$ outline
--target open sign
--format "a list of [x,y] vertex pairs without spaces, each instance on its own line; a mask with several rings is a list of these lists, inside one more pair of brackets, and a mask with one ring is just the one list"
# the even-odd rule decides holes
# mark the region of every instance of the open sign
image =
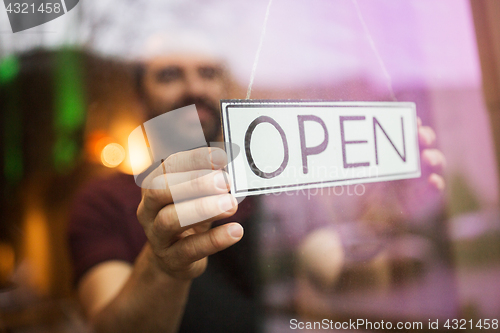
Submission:
[[[301,189],[412,178],[420,177],[420,167],[416,111],[414,102],[347,102],[299,101],[221,100],[221,107],[224,137],[230,162],[228,169],[232,183],[231,192],[235,197]],[[231,150],[235,145],[243,148],[240,154]]]

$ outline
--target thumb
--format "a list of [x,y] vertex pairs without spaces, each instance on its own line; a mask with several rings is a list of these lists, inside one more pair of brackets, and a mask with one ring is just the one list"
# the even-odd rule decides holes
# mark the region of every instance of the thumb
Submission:
[[204,258],[227,248],[238,242],[243,236],[244,231],[241,225],[237,223],[228,223],[209,230],[205,232],[190,235],[176,242],[169,250],[175,255],[169,259],[172,266],[180,268],[188,266],[193,263]]

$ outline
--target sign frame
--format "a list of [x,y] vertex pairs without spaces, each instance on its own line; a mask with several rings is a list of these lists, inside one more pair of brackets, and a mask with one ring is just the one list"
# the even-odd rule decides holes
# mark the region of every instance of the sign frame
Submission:
[[[230,162],[226,169],[230,178],[231,188],[230,192],[236,197],[252,195],[267,194],[295,190],[300,190],[366,183],[415,178],[421,177],[420,153],[418,137],[418,130],[416,108],[415,103],[411,102],[391,102],[365,101],[361,102],[353,101],[304,100],[260,100],[224,99],[220,100],[221,114],[221,118],[224,141],[224,146]],[[347,107],[352,109],[353,111],[360,107],[395,108],[410,108],[412,112],[412,117],[415,128],[415,135],[414,142],[417,144],[415,148],[418,153],[416,157],[416,162],[417,168],[409,172],[354,178],[319,181],[310,183],[302,183],[254,188],[247,188],[239,189],[236,179],[236,172],[234,164],[234,160],[237,156],[238,152],[234,150],[235,144],[232,140],[229,115],[230,108],[283,108],[306,107],[316,108],[333,107]],[[239,147],[240,153],[245,154],[245,147]]]

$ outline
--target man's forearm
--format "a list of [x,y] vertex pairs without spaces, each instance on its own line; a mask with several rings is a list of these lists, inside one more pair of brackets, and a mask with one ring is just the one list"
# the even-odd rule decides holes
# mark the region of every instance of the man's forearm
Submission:
[[178,328],[183,315],[185,305],[188,297],[191,280],[174,279],[165,273],[159,268],[150,246],[146,244],[136,261],[131,275],[117,296],[105,306],[91,317],[91,322],[96,332],[175,332]]

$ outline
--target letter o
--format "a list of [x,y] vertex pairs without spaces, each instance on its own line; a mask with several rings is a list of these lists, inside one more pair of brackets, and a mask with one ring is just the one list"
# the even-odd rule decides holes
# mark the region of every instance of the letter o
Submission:
[[[270,179],[275,177],[279,175],[283,172],[287,165],[289,160],[289,156],[288,147],[286,136],[283,130],[279,124],[275,120],[270,117],[266,116],[260,116],[253,121],[249,126],[246,132],[245,137],[245,151],[248,162],[251,169],[254,174],[262,178]],[[277,129],[281,137],[283,143],[284,151],[284,158],[281,164],[278,169],[273,172],[268,173],[261,170],[256,166],[253,158],[251,152],[250,147],[251,137],[257,125],[265,122],[269,123]]]

